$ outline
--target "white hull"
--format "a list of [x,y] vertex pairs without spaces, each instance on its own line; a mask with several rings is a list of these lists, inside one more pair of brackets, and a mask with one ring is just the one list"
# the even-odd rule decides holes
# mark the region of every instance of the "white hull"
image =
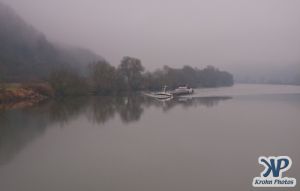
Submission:
[[173,95],[169,93],[162,92],[158,93],[145,93],[143,94],[149,97],[152,97],[158,99],[168,99],[173,97]]

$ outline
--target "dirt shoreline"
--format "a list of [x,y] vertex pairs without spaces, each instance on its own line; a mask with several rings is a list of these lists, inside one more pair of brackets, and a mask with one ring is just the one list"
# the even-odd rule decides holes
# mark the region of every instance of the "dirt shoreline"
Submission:
[[13,109],[18,108],[29,107],[48,99],[52,96],[52,92],[53,92],[50,87],[46,84],[32,84],[28,85],[20,84],[16,84],[12,85],[8,85],[0,90],[0,109]]

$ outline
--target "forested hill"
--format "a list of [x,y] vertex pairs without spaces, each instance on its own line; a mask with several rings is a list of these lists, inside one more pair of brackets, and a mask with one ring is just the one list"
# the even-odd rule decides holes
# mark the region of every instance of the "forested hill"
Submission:
[[92,61],[101,60],[102,58],[88,50],[79,48],[74,48],[59,46],[48,41],[44,34],[43,34],[27,23],[8,6],[0,2],[0,79],[6,81],[22,81],[40,79],[45,79],[51,71],[57,68],[67,67],[80,68],[86,68],[86,65]]
[[9,88],[5,88],[6,82],[19,82],[24,85],[27,82],[47,82],[51,85],[55,95],[65,96],[66,95],[85,95],[90,93],[107,95],[123,92],[146,90],[160,90],[163,85],[167,85],[169,88],[173,89],[181,85],[188,85],[194,88],[199,87],[208,87],[229,86],[233,84],[233,76],[228,72],[219,70],[212,66],[201,69],[190,67],[187,62],[183,68],[173,68],[166,66],[153,72],[146,71],[140,59],[128,56],[124,56],[120,64],[116,67],[112,65],[99,56],[86,49],[65,47],[65,45],[58,45],[48,41],[44,34],[43,34],[27,23],[9,7],[0,3],[0,84],[4,84],[0,90],[7,93]]

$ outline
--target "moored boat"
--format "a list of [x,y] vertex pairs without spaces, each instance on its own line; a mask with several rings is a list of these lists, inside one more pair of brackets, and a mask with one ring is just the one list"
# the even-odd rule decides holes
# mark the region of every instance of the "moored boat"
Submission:
[[173,97],[173,94],[169,92],[166,91],[167,86],[164,86],[162,91],[160,92],[148,93],[144,93],[144,95],[158,99],[169,99]]
[[191,88],[188,86],[181,86],[172,91],[170,93],[175,96],[182,95],[184,95],[193,94],[194,92],[193,88]]

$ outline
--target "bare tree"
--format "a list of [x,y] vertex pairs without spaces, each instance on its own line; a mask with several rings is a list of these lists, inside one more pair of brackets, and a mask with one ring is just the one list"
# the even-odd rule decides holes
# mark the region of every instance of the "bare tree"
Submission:
[[131,91],[138,90],[142,87],[142,73],[144,70],[144,68],[140,60],[136,58],[125,56],[127,57],[123,57],[123,58],[120,65],[119,65],[118,69],[123,77],[127,86],[127,89]]

